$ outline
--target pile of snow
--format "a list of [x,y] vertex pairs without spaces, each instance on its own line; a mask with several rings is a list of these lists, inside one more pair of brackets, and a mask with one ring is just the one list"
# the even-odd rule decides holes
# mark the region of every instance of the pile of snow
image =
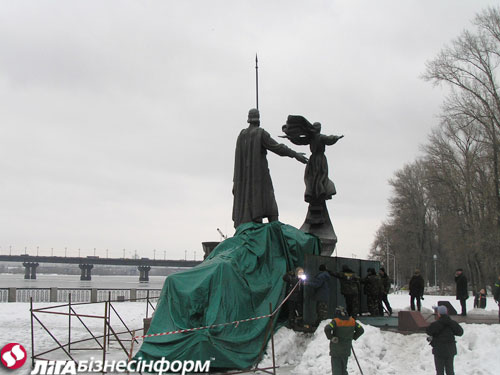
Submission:
[[[392,374],[397,375],[405,374],[420,375],[435,373],[434,361],[432,347],[428,344],[425,333],[418,333],[405,335],[362,324],[365,332],[357,341],[353,342],[353,347],[364,375]],[[329,342],[324,333],[324,327],[329,322],[323,321],[314,334],[298,333],[286,328],[281,328],[275,335],[276,365],[281,366],[293,365],[291,374],[311,375],[332,373],[329,352]],[[458,354],[455,358],[455,368],[457,373],[471,375],[492,375],[497,373],[500,366],[500,357],[497,352],[500,345],[500,324],[491,325],[461,323],[465,335],[457,338],[457,348]],[[422,308],[422,313],[432,313],[432,308],[438,301],[447,300],[459,310],[459,302],[449,296],[425,296]],[[469,315],[480,315],[497,316],[499,308],[490,297],[487,309],[472,309],[472,301],[468,299]],[[389,296],[394,311],[410,309],[408,295]],[[348,365],[349,374],[360,374],[355,358],[351,355]],[[267,354],[263,361],[262,366],[270,366],[273,360]],[[268,345],[267,353],[271,353],[271,349]]]
[[[397,375],[406,374],[423,375],[435,373],[432,349],[426,340],[426,335],[422,333],[405,335],[387,331],[382,331],[378,328],[363,324],[366,333],[352,344],[364,375],[391,374]],[[275,336],[276,363],[280,366],[295,365],[292,374],[309,375],[326,374],[331,372],[331,365],[329,353],[329,343],[323,331],[325,326],[328,322],[324,320],[313,335],[309,334],[297,333],[290,329],[284,328],[280,329]],[[464,335],[457,338],[457,346],[458,354],[455,358],[455,368],[458,373],[470,375],[492,375],[497,373],[500,366],[500,358],[497,351],[500,346],[500,325],[468,324],[460,324],[464,329]],[[359,371],[354,356],[351,356],[348,365],[348,372],[356,375]],[[270,357],[266,356],[263,362],[263,366],[268,366],[272,363]]]

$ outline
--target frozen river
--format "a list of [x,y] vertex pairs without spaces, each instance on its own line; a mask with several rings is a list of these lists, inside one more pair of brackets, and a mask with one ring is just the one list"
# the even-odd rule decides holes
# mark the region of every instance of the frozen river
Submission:
[[92,280],[88,281],[80,281],[80,275],[66,275],[44,274],[39,273],[36,280],[24,280],[24,274],[0,274],[0,288],[14,287],[19,288],[48,288],[52,287],[65,288],[86,288],[109,289],[131,289],[135,288],[158,289],[162,288],[166,276],[149,276],[149,282],[139,282],[139,275],[130,276],[120,275],[115,276],[105,275],[92,275]]

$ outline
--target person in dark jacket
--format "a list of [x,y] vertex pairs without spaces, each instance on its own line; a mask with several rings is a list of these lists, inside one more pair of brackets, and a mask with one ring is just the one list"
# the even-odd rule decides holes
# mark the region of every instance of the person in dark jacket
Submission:
[[330,275],[339,279],[341,292],[345,299],[347,312],[349,316],[356,317],[359,313],[359,306],[360,278],[346,265],[342,265],[342,272],[333,272],[329,271]]
[[474,308],[486,309],[486,305],[487,295],[485,289],[483,288],[475,295],[474,302]]
[[303,286],[299,277],[299,274],[303,274],[303,270],[300,266],[295,271],[291,270],[282,277],[286,284],[286,295],[288,295],[293,289],[292,293],[287,301],[288,315],[288,324],[290,328],[294,328],[298,326],[300,321],[302,320],[303,310]]
[[455,340],[455,336],[463,336],[463,331],[462,327],[448,316],[447,308],[444,306],[436,306],[437,320],[429,325],[426,330],[426,332],[431,338],[430,344],[431,344],[434,357],[436,371],[436,375],[444,375],[445,371],[447,375],[454,375],[454,370],[453,365],[454,357],[457,353]]
[[317,316],[316,325],[319,325],[320,322],[328,318],[328,303],[330,291],[329,286],[329,282],[331,277],[324,264],[319,265],[319,272],[313,279],[306,283],[311,286],[315,289],[315,298],[317,302],[316,308]]
[[493,296],[495,301],[499,307],[499,323],[500,321],[500,275],[499,275],[497,280],[493,287]]
[[392,309],[389,303],[388,299],[388,295],[390,291],[391,281],[386,272],[384,267],[379,268],[379,275],[382,281],[383,288],[383,292],[379,301],[379,309],[383,316],[383,307],[382,303],[384,303],[389,316],[393,315],[392,314]]
[[411,310],[415,311],[415,301],[416,299],[417,307],[418,311],[421,311],[421,299],[423,299],[424,289],[425,283],[423,278],[420,274],[420,270],[416,269],[413,276],[410,280],[409,284],[410,304]]
[[463,271],[460,267],[459,269],[457,269],[455,274],[456,290],[456,299],[460,301],[461,307],[461,316],[467,316],[466,309],[466,301],[469,297],[467,283],[467,279],[463,273]]
[[380,316],[381,312],[379,309],[379,301],[383,292],[383,288],[382,281],[376,273],[375,268],[370,268],[367,270],[368,274],[362,281],[364,285],[364,292],[367,296],[367,300],[368,310],[371,316]]
[[327,325],[325,327],[324,331],[326,336],[330,342],[330,351],[332,371],[332,375],[348,375],[347,368],[348,359],[351,353],[352,345],[352,340],[356,340],[364,333],[364,329],[360,324],[356,322],[354,318],[349,316],[342,307],[337,307],[335,314],[335,318]]

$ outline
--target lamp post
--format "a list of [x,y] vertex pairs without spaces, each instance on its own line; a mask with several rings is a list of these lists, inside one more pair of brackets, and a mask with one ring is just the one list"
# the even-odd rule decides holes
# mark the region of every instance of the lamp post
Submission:
[[436,268],[437,260],[437,254],[435,254],[433,255],[434,265],[434,277],[435,281],[434,285],[436,288],[437,284],[437,266]]
[[386,239],[386,254],[387,260],[386,264],[387,266],[387,270],[386,270],[388,274],[390,274],[389,270],[390,266],[389,249],[388,241]]

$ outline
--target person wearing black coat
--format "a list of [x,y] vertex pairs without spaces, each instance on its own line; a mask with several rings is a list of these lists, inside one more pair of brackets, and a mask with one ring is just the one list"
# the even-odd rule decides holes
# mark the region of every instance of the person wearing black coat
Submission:
[[457,353],[455,338],[455,336],[462,336],[464,331],[460,325],[449,317],[446,306],[436,306],[437,320],[429,325],[426,330],[426,332],[431,338],[430,344],[431,344],[434,357],[436,371],[436,375],[444,375],[445,371],[447,375],[454,375],[454,370],[453,365],[454,357]]
[[364,288],[364,292],[367,297],[367,304],[368,310],[371,316],[378,316],[383,315],[379,309],[380,303],[380,299],[383,293],[383,286],[381,278],[377,274],[374,268],[367,268],[367,276],[360,281],[363,283]]
[[317,315],[316,326],[323,320],[328,319],[328,304],[330,291],[329,286],[329,282],[331,277],[325,265],[321,264],[319,267],[319,272],[316,276],[309,280],[306,284],[313,287],[315,291],[315,298],[317,302],[316,311]]
[[460,301],[461,307],[461,316],[467,316],[466,309],[466,301],[469,297],[467,283],[467,279],[463,273],[463,271],[460,267],[459,269],[457,269],[455,274],[456,290],[456,299]]
[[421,299],[423,299],[424,289],[425,283],[423,278],[420,274],[420,270],[416,269],[414,274],[410,280],[409,284],[410,304],[411,310],[415,311],[415,299],[417,303],[417,307],[418,311],[421,311]]
[[340,281],[340,285],[341,293],[344,297],[346,304],[346,308],[349,315],[355,318],[359,314],[360,290],[360,279],[350,267],[346,265],[342,265],[342,272],[335,272],[329,271],[330,275],[339,279]]
[[379,275],[382,281],[383,288],[383,292],[379,301],[379,309],[383,314],[383,307],[382,303],[384,303],[386,307],[388,315],[391,316],[392,314],[392,309],[388,300],[388,295],[390,291],[391,281],[389,277],[386,272],[384,267],[379,268]]
[[286,284],[286,295],[292,292],[287,302],[288,314],[288,324],[290,328],[294,328],[299,325],[298,322],[302,320],[303,310],[303,286],[299,277],[299,273],[303,273],[303,269],[300,267],[298,267],[295,272],[291,271],[288,272],[282,277]]

